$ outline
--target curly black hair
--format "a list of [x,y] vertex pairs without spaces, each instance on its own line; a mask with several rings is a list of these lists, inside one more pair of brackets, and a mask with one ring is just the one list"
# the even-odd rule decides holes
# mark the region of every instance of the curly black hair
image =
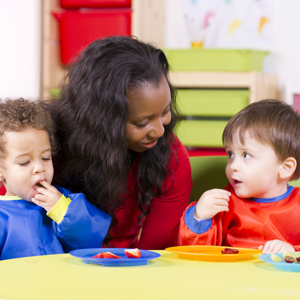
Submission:
[[54,182],[68,187],[74,192],[84,192],[89,201],[105,211],[113,217],[113,224],[117,223],[115,212],[122,204],[122,196],[126,189],[126,184],[129,170],[132,162],[125,135],[125,127],[128,117],[128,104],[126,95],[127,89],[139,89],[146,83],[158,85],[163,77],[167,80],[171,94],[171,122],[165,126],[165,133],[158,141],[157,145],[141,154],[137,177],[139,189],[137,203],[142,213],[140,220],[149,213],[151,200],[162,193],[162,184],[169,171],[168,166],[171,155],[175,155],[177,144],[173,134],[173,130],[178,121],[178,113],[175,101],[175,91],[168,78],[169,64],[163,51],[134,37],[115,36],[94,41],[81,53],[70,67],[61,86],[59,99],[47,102],[48,108],[57,126],[56,136],[60,146],[59,153],[55,162]]

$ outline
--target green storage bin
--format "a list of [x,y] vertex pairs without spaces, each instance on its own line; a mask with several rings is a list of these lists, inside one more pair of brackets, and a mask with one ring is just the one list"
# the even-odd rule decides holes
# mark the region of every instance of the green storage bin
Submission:
[[263,67],[263,61],[265,57],[269,52],[259,50],[225,49],[196,49],[165,49],[164,52],[173,71],[243,71],[262,71]]
[[60,96],[60,89],[58,88],[52,88],[54,89],[50,89],[49,92],[50,96],[54,98],[57,98],[57,100]]
[[249,104],[250,90],[212,90],[190,89],[177,89],[177,101],[178,107],[180,111],[183,116],[227,117],[231,117]]
[[178,125],[175,130],[175,132],[179,139],[185,146],[202,147],[217,147],[222,148],[223,146],[222,141],[222,137],[223,131],[228,122],[229,121],[207,120],[182,120]]

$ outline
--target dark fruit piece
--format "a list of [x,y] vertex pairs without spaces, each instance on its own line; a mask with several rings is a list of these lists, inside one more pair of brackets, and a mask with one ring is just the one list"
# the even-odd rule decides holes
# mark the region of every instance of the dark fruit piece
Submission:
[[286,256],[284,257],[285,261],[285,262],[290,263],[294,263],[295,262],[295,258],[291,256]]
[[238,254],[239,252],[239,250],[237,249],[230,249],[232,250],[232,254]]
[[226,248],[222,249],[221,253],[224,254],[235,254],[239,253],[239,250],[237,249]]

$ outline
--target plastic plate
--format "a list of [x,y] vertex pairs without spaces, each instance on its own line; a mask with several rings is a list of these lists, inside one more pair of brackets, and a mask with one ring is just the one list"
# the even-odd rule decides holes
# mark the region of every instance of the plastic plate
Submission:
[[[280,262],[275,262],[271,260],[270,254],[264,254],[259,257],[262,261],[273,264],[273,266],[277,269],[284,271],[293,272],[300,272],[300,263],[287,263],[283,260]],[[276,253],[276,255],[280,256],[282,259],[283,257],[281,253]]]
[[[205,261],[224,262],[231,262],[245,259],[249,259],[251,255],[262,253],[262,251],[257,249],[253,249],[233,247],[219,246],[195,245],[189,246],[180,246],[167,248],[164,250],[174,253],[176,253],[179,257],[192,259]],[[222,254],[221,251],[225,248],[239,249],[239,253],[235,254]]]
[[[161,256],[161,255],[155,252],[145,250],[141,250],[141,258],[127,258],[124,253],[124,250],[130,248],[92,248],[90,249],[86,249],[72,250],[69,254],[75,257],[82,259],[83,262],[88,264],[89,263],[101,264],[102,266],[113,267],[134,266],[147,265],[149,260],[157,258]],[[91,257],[101,252],[110,252],[115,254],[121,257],[123,259],[114,259],[94,258]]]

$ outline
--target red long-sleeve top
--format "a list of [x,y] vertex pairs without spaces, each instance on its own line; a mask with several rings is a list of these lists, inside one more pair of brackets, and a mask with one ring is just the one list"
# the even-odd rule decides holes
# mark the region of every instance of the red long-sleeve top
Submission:
[[117,211],[116,216],[118,224],[111,229],[112,241],[111,239],[110,244],[118,248],[136,247],[148,250],[163,249],[175,245],[172,236],[172,231],[179,221],[182,214],[188,204],[192,186],[191,169],[188,154],[184,146],[178,140],[177,157],[172,157],[169,167],[169,173],[163,183],[161,195],[153,200],[150,206],[150,212],[142,222],[143,228],[138,224],[138,217],[142,214],[136,203],[137,196],[136,192],[137,183],[137,179],[135,175],[137,172],[140,155],[137,155],[128,175],[127,187],[129,196],[125,201],[123,208]]
[[298,222],[300,214],[300,188],[290,186],[285,194],[277,197],[267,199],[259,198],[253,198],[249,199],[243,198],[239,198],[230,184],[225,188],[231,192],[229,204],[229,211],[216,214],[213,218],[200,221],[194,219],[195,202],[191,203],[185,211],[181,219],[179,228],[173,232],[178,232],[177,239],[177,245],[210,245],[240,247],[251,248],[257,248],[268,241],[277,239],[288,243],[292,245],[296,251],[300,251],[300,231],[298,226]]

